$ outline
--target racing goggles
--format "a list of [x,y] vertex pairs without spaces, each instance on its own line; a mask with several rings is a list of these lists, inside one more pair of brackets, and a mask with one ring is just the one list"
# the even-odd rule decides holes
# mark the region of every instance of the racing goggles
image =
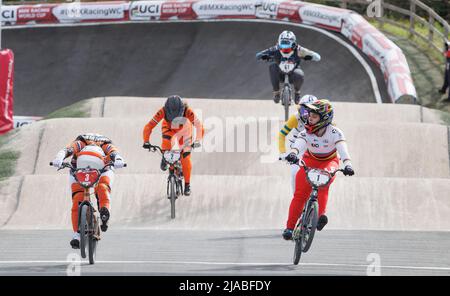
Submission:
[[281,52],[286,53],[290,53],[293,49],[293,42],[289,40],[281,40],[280,45],[279,43],[279,48]]

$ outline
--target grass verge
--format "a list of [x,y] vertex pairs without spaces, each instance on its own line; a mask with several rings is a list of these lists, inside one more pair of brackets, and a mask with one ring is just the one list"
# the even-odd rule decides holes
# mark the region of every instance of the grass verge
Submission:
[[12,131],[7,134],[0,136],[0,182],[10,177],[14,174],[17,161],[20,155],[20,152],[5,148],[6,144],[11,140],[16,133],[16,131]]
[[86,99],[65,107],[64,107],[53,112],[44,117],[44,119],[63,118],[80,118],[89,117],[90,115],[88,100]]

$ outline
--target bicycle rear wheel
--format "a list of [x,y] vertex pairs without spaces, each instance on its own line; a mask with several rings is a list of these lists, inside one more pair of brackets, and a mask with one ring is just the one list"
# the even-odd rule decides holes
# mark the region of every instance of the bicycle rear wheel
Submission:
[[318,205],[317,201],[314,201],[309,209],[308,209],[305,221],[302,225],[301,240],[301,248],[304,253],[308,251],[312,243],[317,226],[318,218]]
[[82,258],[86,258],[86,249],[88,237],[88,229],[87,218],[89,205],[83,204],[80,210],[79,222],[80,242],[80,246],[81,256]]

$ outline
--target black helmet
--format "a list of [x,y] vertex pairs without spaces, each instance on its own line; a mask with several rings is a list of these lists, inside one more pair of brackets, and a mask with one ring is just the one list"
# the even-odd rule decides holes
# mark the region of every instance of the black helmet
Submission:
[[183,115],[185,110],[185,106],[180,96],[176,95],[175,95],[168,97],[168,98],[165,103],[164,108],[165,115],[165,119],[170,122],[174,120],[175,118],[184,116]]

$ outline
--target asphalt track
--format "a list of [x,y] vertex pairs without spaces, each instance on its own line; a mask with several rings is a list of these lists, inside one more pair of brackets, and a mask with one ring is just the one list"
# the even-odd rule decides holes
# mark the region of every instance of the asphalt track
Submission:
[[[13,50],[15,54],[15,115],[43,116],[57,109],[87,98],[109,96],[165,97],[176,92],[186,97],[209,98],[262,99],[270,100],[272,95],[267,64],[255,60],[256,52],[274,45],[280,32],[285,29],[294,30],[301,45],[321,53],[322,61],[317,63],[304,61],[301,66],[306,74],[303,92],[329,98],[333,101],[360,102],[376,102],[369,77],[362,65],[348,49],[334,39],[310,29],[282,24],[246,22],[188,22],[184,23],[142,23],[71,27],[22,28],[3,30],[3,46]],[[381,72],[372,62],[366,59],[377,79],[383,101],[389,102]]]
[[98,262],[94,265],[89,265],[85,259],[80,262],[79,251],[74,251],[67,245],[70,232],[61,230],[0,231],[0,275],[67,275],[67,271],[74,272],[73,265],[80,266],[80,275],[254,275],[296,276],[301,275],[381,275],[385,276],[402,275],[450,275],[450,256],[448,252],[450,244],[450,232],[422,232],[350,231],[324,230],[317,234],[309,252],[302,255],[302,262],[297,266],[292,265],[293,244],[282,239],[279,230],[201,231],[192,231],[129,229],[124,230],[110,229],[103,237],[98,248],[97,258]]

